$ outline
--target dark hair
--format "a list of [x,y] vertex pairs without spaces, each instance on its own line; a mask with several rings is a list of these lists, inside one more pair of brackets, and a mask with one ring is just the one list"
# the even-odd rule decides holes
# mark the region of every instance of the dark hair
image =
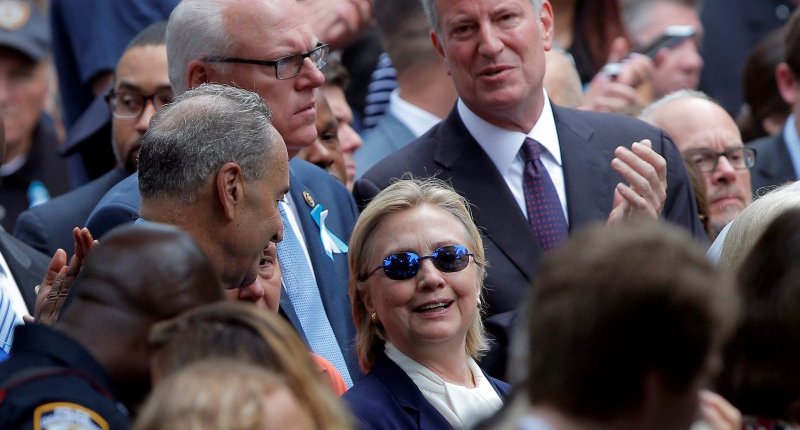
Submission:
[[140,32],[130,41],[125,50],[126,52],[132,48],[137,47],[157,45],[165,45],[167,21],[158,21],[148,26]]
[[752,50],[745,64],[742,77],[743,94],[747,107],[737,116],[737,121],[742,133],[742,139],[746,142],[767,135],[767,131],[762,127],[762,122],[771,116],[778,115],[785,119],[790,113],[790,107],[784,100],[779,92],[775,75],[775,69],[784,59],[784,32],[782,28],[771,33]]
[[800,9],[796,9],[786,26],[784,52],[785,61],[794,73],[796,77],[800,78]]
[[529,304],[528,345],[528,393],[531,404],[548,404],[576,418],[595,420],[612,419],[641,407],[645,376],[654,373],[662,378],[668,391],[678,394],[686,393],[708,368],[709,359],[734,323],[737,308],[732,281],[715,270],[702,251],[683,230],[662,223],[642,222],[613,227],[597,226],[584,230],[545,258],[542,262]]
[[719,379],[717,390],[745,414],[800,422],[800,373],[796,370],[800,359],[800,313],[797,308],[800,303],[800,209],[790,209],[772,221],[746,257],[738,274],[739,287],[744,303],[743,319],[735,335],[724,351],[724,369]]
[[622,11],[618,0],[577,0],[575,7],[575,19],[573,29],[574,40],[569,52],[574,56],[582,82],[588,82],[597,74],[606,62],[613,42],[618,37],[628,37],[622,17]]
[[[430,29],[428,25],[422,4],[417,0],[381,0],[374,3],[375,17],[379,27],[383,46],[398,73],[414,73],[413,69],[416,65],[427,64],[439,64],[440,60],[430,40]],[[401,15],[403,19],[398,19]]]
[[326,65],[322,70],[325,80],[325,85],[332,85],[340,87],[344,92],[350,84],[350,75],[348,71],[340,61],[332,58],[326,60]]

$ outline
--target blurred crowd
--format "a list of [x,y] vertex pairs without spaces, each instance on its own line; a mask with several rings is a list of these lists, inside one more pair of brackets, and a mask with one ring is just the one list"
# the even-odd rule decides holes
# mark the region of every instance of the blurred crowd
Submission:
[[800,429],[800,267],[800,11],[792,0],[0,0],[0,429],[182,429],[267,430],[271,429],[746,430]]

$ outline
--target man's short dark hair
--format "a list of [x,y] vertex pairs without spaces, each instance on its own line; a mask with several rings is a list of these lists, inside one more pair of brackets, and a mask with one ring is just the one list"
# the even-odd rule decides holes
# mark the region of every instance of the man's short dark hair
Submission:
[[322,69],[325,79],[324,85],[331,85],[336,86],[342,89],[342,91],[346,91],[350,81],[350,74],[343,64],[338,60],[332,58],[327,61],[326,66]]
[[793,14],[786,26],[784,51],[785,61],[796,77],[800,79],[800,9],[797,9]]
[[544,259],[539,269],[528,311],[528,394],[532,405],[548,405],[576,418],[601,421],[613,419],[642,406],[644,381],[648,375],[656,374],[669,392],[685,394],[708,368],[709,359],[732,327],[738,307],[731,280],[717,271],[687,234],[674,227],[653,223],[639,223],[622,226],[590,228],[577,235]]
[[166,45],[165,43],[167,21],[158,21],[148,26],[139,33],[130,41],[125,50],[127,51],[135,47]]

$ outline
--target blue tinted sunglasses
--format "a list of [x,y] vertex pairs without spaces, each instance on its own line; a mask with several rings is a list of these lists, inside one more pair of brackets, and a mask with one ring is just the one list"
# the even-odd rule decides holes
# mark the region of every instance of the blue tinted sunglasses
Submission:
[[469,263],[469,257],[475,255],[468,251],[467,247],[460,245],[449,245],[440,247],[433,251],[431,255],[425,256],[420,256],[417,254],[409,251],[392,254],[386,257],[381,265],[377,267],[366,276],[362,277],[361,282],[370,277],[378,271],[382,269],[388,278],[394,280],[404,280],[413,278],[418,272],[423,259],[431,259],[435,267],[442,272],[447,273],[457,272],[466,268]]

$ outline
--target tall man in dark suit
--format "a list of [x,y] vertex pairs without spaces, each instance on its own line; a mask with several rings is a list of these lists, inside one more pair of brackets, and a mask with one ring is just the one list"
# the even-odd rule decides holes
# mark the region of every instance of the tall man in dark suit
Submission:
[[114,85],[108,99],[112,115],[112,143],[117,162],[117,167],[93,181],[77,189],[23,212],[17,220],[14,235],[38,250],[50,255],[60,248],[70,252],[73,247],[72,228],[84,225],[87,218],[102,196],[116,184],[136,170],[141,137],[147,130],[149,122],[155,111],[172,98],[172,90],[169,83],[165,42],[166,22],[160,22],[146,28],[130,42],[117,66]]
[[758,139],[747,144],[757,152],[755,165],[751,171],[753,192],[757,195],[763,194],[767,188],[800,178],[800,124],[796,121],[800,113],[800,10],[795,12],[786,27],[784,50],[784,61],[777,66],[775,71],[778,88],[783,98],[791,107],[791,114],[788,118],[781,133]]
[[[660,215],[686,227],[700,237],[702,232],[692,191],[677,150],[666,134],[635,119],[561,108],[551,104],[541,84],[545,70],[544,53],[552,47],[553,15],[549,2],[540,0],[481,0],[466,2],[459,0],[426,0],[424,4],[432,29],[431,38],[454,81],[460,99],[447,118],[416,141],[380,162],[355,183],[354,194],[362,206],[394,179],[410,172],[415,177],[436,176],[448,181],[473,204],[475,220],[486,236],[487,259],[490,263],[486,280],[488,309],[487,326],[499,342],[483,363],[493,375],[503,378],[505,345],[516,309],[534,278],[536,265],[544,251],[570,232],[594,220],[617,222],[635,214]],[[547,223],[555,234],[548,236],[543,224]]]
[[[171,84],[177,95],[204,82],[225,83],[256,91],[273,109],[273,124],[285,141],[290,159],[302,148],[313,143],[316,137],[314,90],[322,85],[324,78],[319,68],[323,66],[326,51],[304,20],[302,9],[295,0],[183,0],[171,14],[167,31],[167,48]],[[289,164],[290,190],[282,207],[286,215],[284,223],[285,235],[292,234],[297,239],[289,251],[306,262],[297,278],[315,282],[322,309],[310,313],[302,312],[289,293],[282,295],[281,311],[315,351],[336,365],[337,361],[318,350],[317,341],[330,342],[328,351],[343,357],[345,364],[336,366],[347,382],[360,373],[353,349],[355,334],[347,291],[348,274],[346,241],[350,236],[358,211],[346,188],[325,171],[302,160],[292,159]],[[111,225],[137,218],[140,200],[136,176],[125,179],[108,193],[90,216],[87,225],[97,237]],[[290,271],[283,267],[283,282],[287,291],[301,289],[286,276]],[[287,258],[279,245],[279,261],[286,262]],[[302,265],[291,265],[295,270]]]

